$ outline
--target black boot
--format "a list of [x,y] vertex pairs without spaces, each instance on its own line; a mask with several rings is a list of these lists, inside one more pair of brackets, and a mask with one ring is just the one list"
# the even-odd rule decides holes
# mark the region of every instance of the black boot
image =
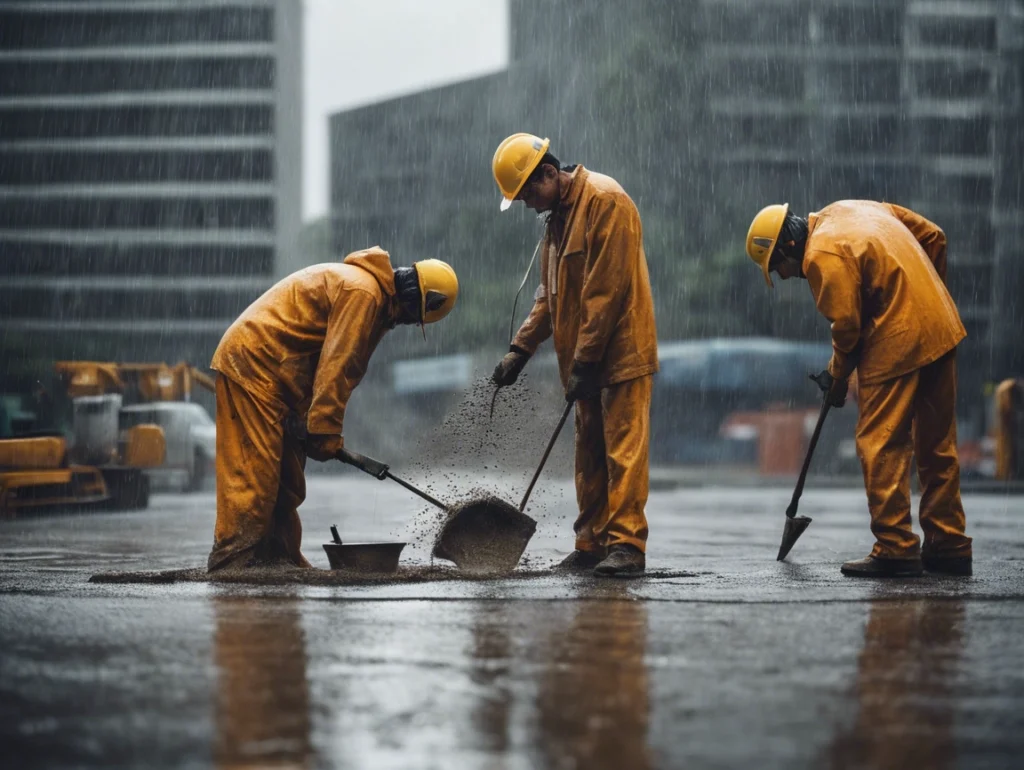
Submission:
[[949,556],[929,555],[925,554],[922,558],[923,566],[926,571],[931,573],[955,576],[971,576],[973,572],[972,556]]
[[645,569],[645,554],[633,545],[621,543],[611,546],[608,556],[594,568],[594,574],[600,576],[621,576],[625,577],[638,575],[643,573]]
[[842,574],[855,577],[885,578],[900,577],[917,577],[923,574],[922,562],[920,558],[902,559],[890,559],[869,556],[863,559],[844,563],[841,568]]
[[605,555],[604,551],[591,552],[591,551],[574,550],[574,551],[553,567],[554,571],[572,572],[585,571],[590,570],[597,566],[603,560]]

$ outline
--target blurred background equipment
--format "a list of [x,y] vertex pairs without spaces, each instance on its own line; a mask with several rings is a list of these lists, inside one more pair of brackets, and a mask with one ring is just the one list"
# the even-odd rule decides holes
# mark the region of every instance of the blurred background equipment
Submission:
[[[200,490],[207,479],[213,477],[216,443],[214,422],[202,405],[192,401],[199,387],[212,394],[216,384],[212,377],[184,362],[172,366],[162,363],[123,363],[76,361],[62,361],[55,364],[55,369],[73,403],[75,446],[86,452],[108,452],[112,436],[135,430],[144,425],[158,426],[162,431],[166,449],[162,460],[149,468],[146,474],[155,489]],[[82,461],[103,462],[89,457]]]

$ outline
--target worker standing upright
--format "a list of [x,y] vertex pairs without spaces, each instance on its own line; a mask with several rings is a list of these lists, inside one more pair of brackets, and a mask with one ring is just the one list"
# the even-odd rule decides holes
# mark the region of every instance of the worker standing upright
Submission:
[[387,252],[375,247],[348,255],[343,262],[314,265],[282,279],[247,308],[225,333],[210,364],[218,373],[216,385],[216,429],[217,514],[213,548],[208,560],[208,570],[280,563],[310,567],[301,553],[301,524],[296,510],[305,497],[304,467],[306,455],[320,462],[336,458],[365,470],[371,461],[345,448],[342,433],[347,401],[363,377],[371,356],[383,335],[397,324],[425,324],[443,319],[453,308],[458,296],[458,282],[452,267],[438,260],[427,260],[393,270]]
[[[961,575],[972,574],[972,540],[965,535],[965,515],[961,500],[955,412],[957,377],[955,349],[966,333],[946,285],[947,243],[943,231],[929,220],[901,206],[869,201],[838,201],[803,219],[789,211],[788,204],[766,206],[754,219],[747,234],[747,255],[760,267],[770,288],[772,271],[785,280],[797,276],[808,281],[818,310],[831,322],[833,354],[827,368],[814,378],[833,407],[845,404],[848,377],[857,369],[860,406],[855,442],[864,475],[875,545],[867,558],[842,564],[842,573],[855,577],[919,576],[924,571]],[[924,534],[923,550],[911,524],[909,473],[915,455],[922,492],[918,518]]]
[[658,368],[654,310],[639,213],[632,200],[615,180],[577,165],[563,167],[549,149],[551,141],[520,132],[505,139],[494,153],[492,172],[503,197],[500,209],[507,210],[515,199],[548,218],[541,248],[540,282],[532,309],[492,377],[497,386],[512,385],[539,345],[552,335],[567,401],[576,401],[575,478],[579,513],[575,523],[575,550],[557,566],[564,570],[594,569],[598,575],[629,575],[644,571],[648,527],[644,510],[648,495],[649,417],[653,375]]

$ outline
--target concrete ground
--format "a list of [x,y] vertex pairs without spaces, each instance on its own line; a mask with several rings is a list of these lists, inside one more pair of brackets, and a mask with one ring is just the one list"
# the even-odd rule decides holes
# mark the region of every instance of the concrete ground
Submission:
[[[873,582],[840,577],[839,562],[867,554],[871,543],[862,490],[809,490],[800,509],[815,519],[786,564],[774,561],[789,493],[783,489],[683,488],[652,493],[650,568],[685,573],[678,577],[621,582],[556,576],[343,587],[92,584],[89,575],[110,570],[169,569],[203,564],[212,539],[214,495],[156,496],[148,511],[47,516],[0,523],[0,745],[9,767],[226,767],[453,768],[900,767],[1021,767],[1024,746],[1024,497],[967,495],[969,531],[976,539],[975,577]],[[304,516],[306,556],[325,569],[329,523],[337,523],[346,540],[412,538],[405,563],[425,563],[432,515],[397,485],[347,475],[311,478]],[[528,552],[529,569],[544,567],[571,549],[572,493],[568,481],[544,482],[533,509],[540,526]],[[511,499],[524,479],[449,472],[438,476],[433,491],[446,496],[449,484],[497,489]]]

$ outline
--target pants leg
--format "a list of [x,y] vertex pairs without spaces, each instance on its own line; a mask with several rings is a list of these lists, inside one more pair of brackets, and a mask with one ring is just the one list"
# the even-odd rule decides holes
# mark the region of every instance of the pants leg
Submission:
[[576,537],[575,549],[589,552],[602,551],[606,544],[596,537],[593,524],[607,521],[608,491],[608,471],[605,461],[604,429],[601,398],[579,399],[575,406],[575,482],[579,514],[574,525]]
[[[646,376],[603,389],[599,406],[601,436],[593,438],[588,450],[601,453],[589,459],[591,466],[603,472],[603,477],[594,480],[587,489],[603,491],[604,499],[591,507],[586,523],[589,538],[603,547],[624,543],[645,551],[648,532],[645,510],[649,492],[649,466],[650,406],[653,377]],[[577,442],[577,458],[583,446]],[[577,489],[581,483],[577,477]],[[580,467],[578,458],[577,473]]]
[[918,387],[915,400],[914,442],[922,496],[920,504],[919,517],[924,536],[924,550],[931,555],[967,556],[972,554],[972,540],[964,534],[966,523],[960,492],[960,476],[956,440],[956,424],[955,407],[957,380],[955,349],[944,357],[920,370]]
[[886,558],[915,558],[919,553],[919,538],[913,533],[910,506],[910,468],[913,449],[912,426],[919,371],[881,383],[860,386],[860,411],[856,432],[856,444],[863,471],[871,520],[871,528],[876,540],[871,556]]
[[306,487],[304,478],[305,454],[301,444],[289,436],[284,437],[278,494],[273,513],[273,525],[268,535],[269,546],[266,560],[271,561],[283,559],[303,567],[312,566],[301,553],[302,526],[297,510],[305,498]]
[[[217,513],[213,548],[208,560],[208,569],[212,571],[252,556],[256,561],[269,561],[283,557],[296,564],[303,562],[299,549],[301,530],[295,509],[304,495],[304,482],[296,482],[296,472],[301,479],[302,463],[296,461],[294,448],[286,449],[282,425],[284,408],[253,397],[241,387],[223,376],[218,376],[216,385]],[[288,490],[282,501],[282,488]]]

